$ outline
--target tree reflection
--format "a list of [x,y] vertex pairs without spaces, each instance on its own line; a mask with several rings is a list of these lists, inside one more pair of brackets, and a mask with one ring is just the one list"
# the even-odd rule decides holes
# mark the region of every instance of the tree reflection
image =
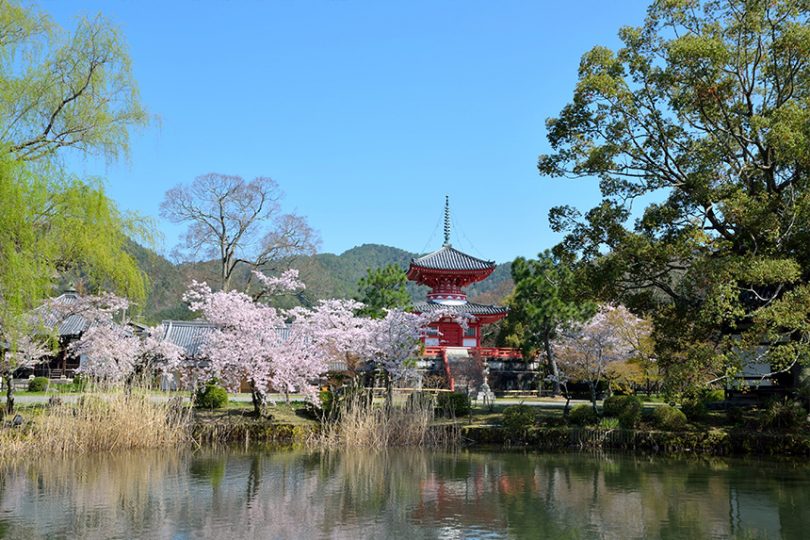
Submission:
[[65,537],[307,537],[443,537],[450,536],[558,538],[709,538],[800,537],[810,524],[810,513],[804,503],[810,494],[807,466],[796,462],[672,460],[611,456],[463,452],[448,453],[408,450],[382,452],[342,452],[326,453],[241,451],[186,453],[146,452],[38,462],[0,472],[0,536],[12,538]]

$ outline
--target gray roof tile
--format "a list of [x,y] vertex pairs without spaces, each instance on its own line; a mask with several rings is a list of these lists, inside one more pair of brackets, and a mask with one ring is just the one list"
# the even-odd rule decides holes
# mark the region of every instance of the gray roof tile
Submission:
[[472,303],[468,303],[461,305],[447,305],[429,302],[420,302],[413,305],[413,311],[420,313],[426,313],[443,309],[448,309],[454,312],[473,315],[493,315],[504,314],[508,312],[508,308],[499,306],[487,305]]
[[485,270],[494,268],[496,265],[494,261],[487,261],[466,254],[448,245],[446,245],[436,251],[418,258],[412,259],[411,264],[423,268],[445,270]]

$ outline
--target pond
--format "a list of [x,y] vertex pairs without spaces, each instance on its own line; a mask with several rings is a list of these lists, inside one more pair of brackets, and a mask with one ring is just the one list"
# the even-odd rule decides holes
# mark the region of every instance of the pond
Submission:
[[807,538],[810,524],[810,467],[795,461],[661,459],[621,455],[551,454],[466,451],[455,453],[397,450],[381,453],[357,451],[325,454],[297,451],[230,451],[125,453],[64,460],[47,460],[0,470],[0,538],[406,538],[411,539],[434,538]]

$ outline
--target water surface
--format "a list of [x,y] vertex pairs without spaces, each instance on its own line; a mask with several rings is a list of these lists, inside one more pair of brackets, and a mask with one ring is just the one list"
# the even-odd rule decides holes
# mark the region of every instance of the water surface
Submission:
[[158,452],[115,454],[65,460],[49,460],[0,470],[0,538],[8,538],[384,538],[664,538],[810,538],[810,468],[802,463],[753,460],[685,460],[637,457],[491,452],[448,453],[415,451],[355,452],[324,454],[295,451],[233,451],[189,453]]

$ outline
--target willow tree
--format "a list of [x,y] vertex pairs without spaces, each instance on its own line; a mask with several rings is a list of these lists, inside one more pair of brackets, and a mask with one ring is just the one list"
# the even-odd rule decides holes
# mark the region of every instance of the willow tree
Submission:
[[69,174],[62,165],[60,157],[64,148],[113,157],[127,152],[130,128],[146,121],[131,74],[129,58],[117,30],[102,18],[80,21],[72,34],[53,25],[45,15],[4,0],[0,0],[0,365],[6,379],[11,377],[29,335],[38,332],[26,315],[49,295],[61,274],[80,274],[89,288],[115,290],[137,301],[145,297],[145,278],[123,247],[128,238],[143,238],[149,231],[143,219],[122,213],[106,195],[102,185],[95,181],[84,181]]
[[79,20],[75,30],[69,32],[57,26],[44,14],[6,0],[0,0],[0,136],[3,151],[16,159],[36,161],[53,157],[59,149],[69,148],[113,158],[127,152],[130,127],[147,123],[148,116],[141,104],[131,68],[131,62],[119,31],[101,16]]
[[[745,362],[755,357],[782,373],[810,358],[810,146],[810,2],[803,0],[660,0],[652,4],[643,26],[620,29],[621,49],[595,47],[583,56],[572,102],[546,124],[553,153],[539,158],[539,171],[546,176],[597,177],[604,200],[584,215],[570,207],[554,208],[549,216],[553,229],[568,232],[558,249],[579,253],[591,269],[591,280],[602,295],[654,313],[658,356],[671,389],[684,389],[734,376]],[[633,205],[646,206],[634,224],[629,224]]]

